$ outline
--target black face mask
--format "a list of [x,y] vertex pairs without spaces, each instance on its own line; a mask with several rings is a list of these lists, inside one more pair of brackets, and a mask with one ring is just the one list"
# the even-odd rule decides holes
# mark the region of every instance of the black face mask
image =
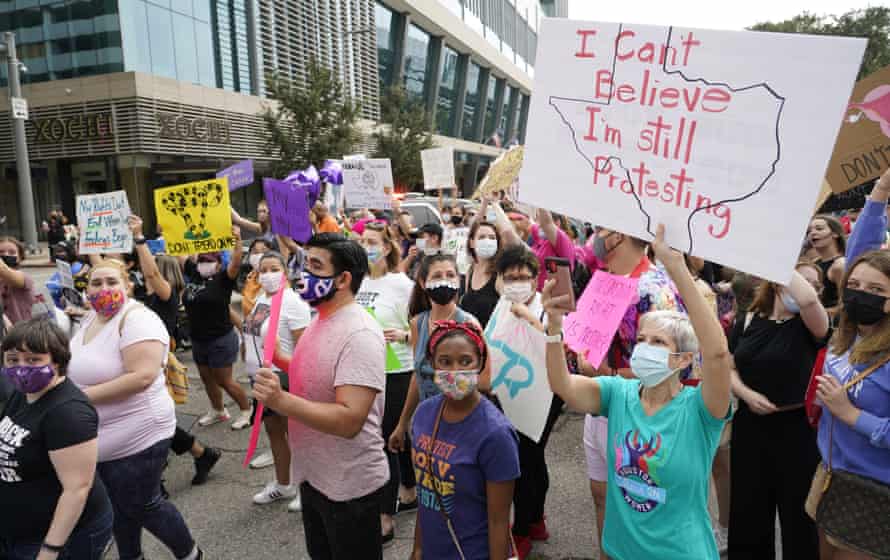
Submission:
[[451,216],[451,223],[456,226],[461,224],[463,221],[463,217],[461,216]]
[[843,306],[849,320],[856,324],[868,326],[876,324],[883,319],[886,315],[884,308],[887,299],[886,297],[854,289],[846,288],[843,291]]
[[14,269],[18,267],[19,262],[17,256],[13,255],[5,255],[0,257],[6,265],[10,268]]
[[433,302],[439,305],[445,305],[454,300],[458,293],[458,287],[452,285],[440,284],[430,288],[429,287],[425,290],[427,294]]

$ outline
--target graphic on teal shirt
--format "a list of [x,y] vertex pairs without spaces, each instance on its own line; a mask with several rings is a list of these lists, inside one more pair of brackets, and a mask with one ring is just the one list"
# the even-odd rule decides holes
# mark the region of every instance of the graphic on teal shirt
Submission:
[[[534,383],[534,370],[529,360],[511,348],[506,342],[499,340],[492,340],[486,336],[489,346],[500,351],[506,356],[507,360],[495,375],[491,388],[493,390],[502,384],[506,385],[511,398],[515,399],[517,395],[520,391],[529,387]],[[515,368],[520,368],[526,370],[526,378],[522,380],[510,378],[507,375]],[[486,330],[486,334],[494,332],[497,324],[497,315],[493,315]]]
[[[403,366],[391,344],[387,341],[386,346],[386,354],[385,371],[393,371],[403,369]],[[373,307],[365,307],[366,311],[379,323]]]
[[656,434],[647,439],[640,436],[639,429],[626,432],[623,441],[616,433],[615,444],[615,477],[625,502],[636,511],[642,513],[650,512],[666,501],[666,492],[659,484],[658,469],[663,463],[665,454],[662,448],[662,434]]

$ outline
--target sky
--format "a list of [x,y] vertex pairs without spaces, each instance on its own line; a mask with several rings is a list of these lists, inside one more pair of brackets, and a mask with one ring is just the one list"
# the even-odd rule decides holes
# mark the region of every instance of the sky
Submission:
[[862,1],[850,0],[683,0],[569,0],[569,15],[571,19],[613,22],[667,25],[715,29],[740,30],[759,22],[784,20],[806,11],[819,15],[838,15],[850,10],[883,5],[881,0]]

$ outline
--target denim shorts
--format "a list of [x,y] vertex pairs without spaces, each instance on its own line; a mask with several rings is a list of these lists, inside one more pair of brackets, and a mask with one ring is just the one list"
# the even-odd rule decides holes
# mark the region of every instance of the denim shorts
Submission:
[[204,340],[192,339],[192,352],[195,363],[200,366],[208,366],[211,368],[223,368],[231,366],[237,361],[239,350],[239,339],[237,334],[234,329],[227,334],[215,339]]

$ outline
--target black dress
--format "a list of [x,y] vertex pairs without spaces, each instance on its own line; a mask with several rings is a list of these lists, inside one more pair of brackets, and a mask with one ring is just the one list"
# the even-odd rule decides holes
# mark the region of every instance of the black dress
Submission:
[[472,290],[472,282],[473,268],[471,267],[467,274],[466,286],[466,290],[459,304],[460,308],[477,318],[484,329],[500,297],[495,288],[496,276],[494,273],[489,280],[480,290]]

